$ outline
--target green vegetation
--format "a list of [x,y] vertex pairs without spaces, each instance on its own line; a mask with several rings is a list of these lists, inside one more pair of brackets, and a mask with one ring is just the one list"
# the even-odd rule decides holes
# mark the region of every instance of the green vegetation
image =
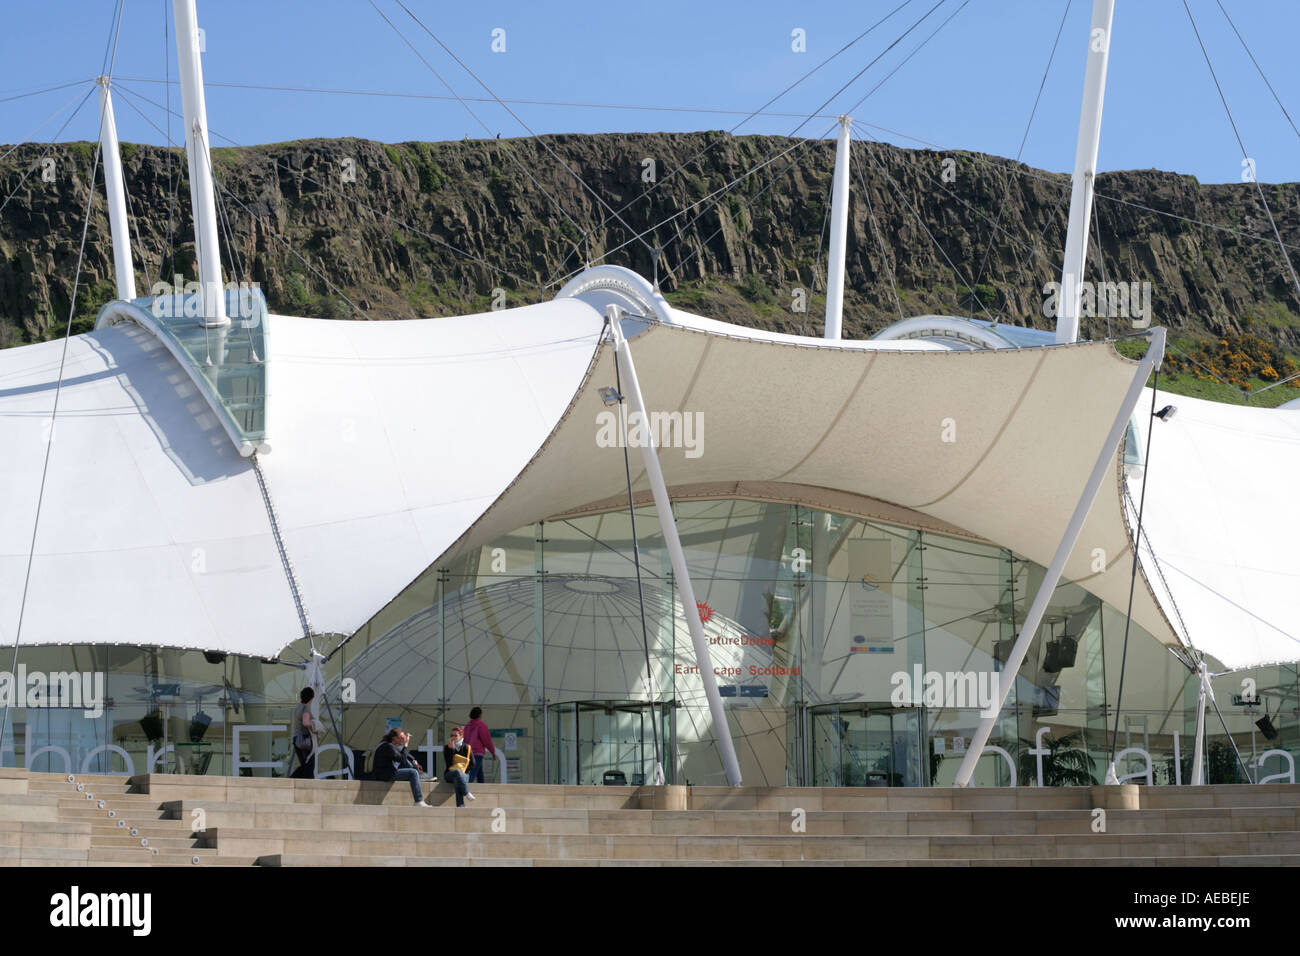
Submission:
[[[1043,785],[1048,787],[1100,785],[1101,781],[1096,776],[1096,761],[1089,753],[1084,731],[1078,730],[1058,738],[1044,737],[1043,744],[1048,753],[1042,757]],[[1038,772],[1037,755],[1030,752],[1036,749],[1034,742],[1020,738],[1018,775],[1021,785],[1027,785],[1028,781],[1036,781]]]
[[679,285],[677,289],[665,293],[665,297],[673,307],[699,314],[706,307],[710,299],[706,286],[698,282],[690,282]]
[[410,144],[414,154],[413,159],[421,191],[425,193],[430,193],[436,191],[442,187],[446,181],[446,177],[442,169],[433,157],[433,151],[429,143],[422,142]]
[[732,193],[727,196],[726,203],[731,219],[739,231],[746,232],[750,229],[744,203],[739,196]]
[[559,223],[560,232],[572,243],[576,243],[580,241],[582,237],[582,233],[576,228],[572,222],[567,219],[562,219]]
[[65,148],[77,164],[85,165],[88,169],[93,162],[95,150],[95,144],[82,141],[65,144]]
[[285,304],[299,311],[305,310],[312,298],[302,275],[295,273],[290,273],[285,276],[283,287],[283,300]]
[[388,159],[396,169],[404,173],[408,162],[413,167],[422,193],[431,193],[441,188],[446,183],[446,177],[442,169],[435,160],[432,146],[425,142],[414,142],[397,145],[391,144],[381,144]]
[[83,283],[77,291],[76,309],[72,324],[72,335],[92,331],[99,311],[106,303],[116,298],[116,285],[113,279],[103,279],[88,284]]
[[761,277],[753,273],[748,273],[740,285],[739,291],[742,296],[750,302],[759,305],[773,305],[776,301],[776,297]]
[[211,149],[212,162],[215,169],[230,170],[240,165],[241,161],[240,151],[236,148],[225,147]]
[[998,299],[998,291],[992,286],[978,282],[973,289],[965,285],[959,286],[962,304],[968,304],[975,298],[984,308],[991,309],[995,307]]
[[[1202,340],[1185,349],[1171,349],[1165,361],[1171,372],[1182,373],[1203,379],[1223,382],[1244,390],[1251,390],[1300,374],[1300,367],[1276,345],[1250,333],[1225,337],[1216,341]],[[1300,388],[1300,378],[1282,387]]]
[[684,171],[681,175],[681,178],[686,187],[688,195],[694,202],[704,198],[708,193],[708,188],[703,178],[689,172]]
[[315,317],[330,319],[349,319],[354,317],[352,309],[344,299],[334,295],[329,295],[316,300],[311,305],[309,314]]
[[[1258,391],[1300,372],[1300,363],[1271,343],[1251,334],[1230,335],[1217,339],[1182,339],[1169,342],[1159,380],[1161,391],[1231,404],[1246,404],[1258,407],[1275,407],[1296,398],[1300,385],[1300,377],[1260,392]],[[1144,339],[1131,339],[1115,343],[1118,352],[1128,358],[1140,359],[1148,345]]]
[[1296,317],[1285,304],[1270,298],[1261,303],[1253,309],[1246,311],[1242,318],[1242,325],[1248,327],[1257,322],[1261,323],[1271,329],[1282,329],[1293,327],[1296,323]]

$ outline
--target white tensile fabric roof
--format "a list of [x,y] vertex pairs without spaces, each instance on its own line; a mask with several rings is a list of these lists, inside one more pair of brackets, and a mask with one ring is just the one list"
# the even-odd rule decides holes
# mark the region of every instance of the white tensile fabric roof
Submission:
[[[1155,399],[1156,410],[1172,403],[1178,410],[1168,422],[1154,421],[1145,501],[1143,563],[1150,564],[1146,545],[1153,547],[1161,576],[1152,581],[1163,601],[1165,584],[1192,644],[1232,669],[1300,659],[1300,503],[1295,489],[1300,470],[1300,408],[1245,408],[1160,392]],[[1145,454],[1148,415],[1135,416]],[[1131,497],[1137,502],[1141,485],[1130,480]],[[1143,412],[1151,407],[1149,391],[1138,405]]]
[[[588,365],[604,320],[582,301],[567,299],[495,314],[391,323],[347,322],[272,316],[268,339],[271,452],[260,460],[314,631],[350,634],[442,552],[511,481],[550,432]],[[128,323],[70,339],[22,629],[22,644],[117,643],[186,647],[270,657],[304,634],[252,465],[238,455],[207,404],[170,354],[149,332]],[[0,351],[0,502],[0,644],[12,646],[15,636],[63,342],[59,341]]]
[[[562,300],[477,316],[389,323],[354,323],[273,316],[268,337],[270,454],[260,458],[314,632],[351,634],[431,565],[523,525],[625,495],[622,450],[597,444],[598,387],[616,383],[609,344],[600,344],[603,315],[581,299]],[[994,541],[1046,566],[1136,367],[1106,344],[964,352],[916,349],[915,343],[829,343],[748,330],[672,310],[677,325],[656,324],[630,341],[648,407],[703,414],[702,454],[662,448],[665,477],[680,492],[780,498],[852,513],[856,502],[873,502],[872,515],[890,520],[889,508],[926,526]],[[270,657],[303,633],[258,482],[172,356],[145,330],[126,324],[71,339],[22,629],[22,644],[109,643],[190,647]],[[1145,523],[1193,642],[1231,667],[1300,657],[1287,632],[1297,620],[1296,510],[1281,479],[1298,465],[1297,411],[1263,412],[1174,398],[1180,416],[1156,433]],[[0,351],[0,496],[0,644],[14,642],[62,342]],[[1118,459],[1065,573],[1118,609],[1127,606],[1130,565]],[[1166,644],[1178,640],[1144,576],[1139,575],[1133,619]],[[647,489],[637,450],[633,450],[634,488]],[[1189,519],[1211,507],[1216,521]],[[948,418],[957,440],[942,440]],[[1258,624],[1244,640],[1240,621]]]

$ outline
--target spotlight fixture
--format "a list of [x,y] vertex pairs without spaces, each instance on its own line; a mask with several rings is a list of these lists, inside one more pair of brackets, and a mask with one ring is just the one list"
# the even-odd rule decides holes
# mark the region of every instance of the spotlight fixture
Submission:
[[1015,642],[1015,635],[1011,638],[1006,640],[1001,640],[994,642],[993,658],[998,664],[1005,665],[1009,658],[1010,654]]
[[211,716],[200,710],[195,715],[191,723],[189,730],[190,742],[197,744],[201,742],[212,720]]
[[207,663],[215,665],[224,663],[226,656],[224,652],[210,650],[202,652]]
[[623,400],[623,396],[613,387],[608,386],[599,388],[599,393],[605,406],[612,406],[620,404]]
[[[1062,636],[1058,639],[1051,639],[1046,643],[1044,660],[1042,668],[1045,673],[1056,673],[1065,668],[1073,667],[1076,660],[1078,643],[1077,638],[1068,635],[1063,627]],[[1054,631],[1054,625],[1049,625],[1049,634]]]
[[1170,421],[1177,413],[1177,408],[1173,405],[1167,405],[1152,415],[1166,422]]
[[1267,715],[1265,715],[1255,722],[1257,726],[1267,740],[1271,741],[1276,740],[1278,736],[1278,732]]

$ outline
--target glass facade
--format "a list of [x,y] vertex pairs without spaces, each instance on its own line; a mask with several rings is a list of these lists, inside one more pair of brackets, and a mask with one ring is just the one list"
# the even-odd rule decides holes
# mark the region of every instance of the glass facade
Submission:
[[[1006,549],[946,535],[783,504],[730,499],[680,502],[675,511],[715,673],[747,785],[951,785],[967,744],[1004,674],[1001,667],[1045,570]],[[650,778],[658,751],[669,783],[720,784],[725,781],[695,656],[654,508],[636,510],[640,584],[627,509],[527,526],[420,578],[346,644],[339,677],[355,681],[356,702],[348,706],[348,726],[377,738],[389,718],[419,711],[414,723],[437,738],[479,705],[490,727],[510,728],[516,749],[507,753],[510,780],[596,784],[611,770],[632,781]],[[1077,584],[1061,583],[1014,683],[974,782],[989,786],[1100,783],[1104,775],[1120,681],[1125,619]],[[1118,740],[1120,774],[1159,784],[1189,777],[1189,758],[1195,725],[1196,686],[1184,665],[1150,635],[1133,625],[1129,637]],[[1223,710],[1246,761],[1272,747],[1296,752],[1297,668],[1282,666],[1258,677],[1286,713],[1280,740],[1251,748],[1249,714],[1239,706]],[[1221,757],[1215,765],[1225,781],[1247,777]],[[1210,735],[1231,755],[1214,715]],[[1275,756],[1262,773],[1287,769]]]
[[[725,499],[679,502],[677,518],[720,692],[747,786],[950,786],[982,712],[1007,676],[1001,666],[1045,571],[1008,550],[964,538],[779,503]],[[479,706],[505,762],[485,768],[491,778],[526,783],[589,784],[650,782],[658,761],[669,783],[726,783],[695,654],[654,509],[636,510],[639,575],[627,509],[529,525],[420,577],[351,638],[317,639],[326,650],[340,646],[326,665],[328,746],[316,769],[323,776],[341,768],[334,728],[359,758],[397,721],[428,749]],[[288,771],[289,723],[309,648],[300,640],[273,662],[169,649],[77,646],[24,649],[20,660],[29,671],[91,671],[106,675],[104,708],[94,718],[69,708],[11,707],[3,741],[3,763],[47,770],[282,775]],[[973,782],[981,786],[1085,784],[1102,780],[1119,703],[1119,773],[1153,785],[1189,781],[1198,687],[1176,656],[1134,625],[1123,660],[1124,616],[1074,583],[1061,583],[1014,683]],[[1240,767],[1213,710],[1207,721],[1210,782],[1262,779],[1289,771],[1300,748],[1298,667],[1290,664],[1219,678],[1215,686],[1223,715],[1248,767]],[[1266,714],[1275,740],[1255,725]],[[1247,681],[1263,702],[1250,706]]]

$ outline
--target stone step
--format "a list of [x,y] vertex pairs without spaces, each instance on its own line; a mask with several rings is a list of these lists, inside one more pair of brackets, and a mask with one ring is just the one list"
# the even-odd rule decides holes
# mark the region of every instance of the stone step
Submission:
[[60,809],[56,800],[46,795],[34,794],[2,794],[0,798],[0,822],[35,821],[57,822],[60,818]]
[[1019,836],[646,836],[626,836],[460,833],[369,834],[338,832],[305,833],[299,830],[235,830],[217,827],[197,836],[202,847],[214,847],[223,855],[422,856],[480,858],[691,858],[724,861],[752,859],[925,859],[1125,857],[1129,856],[1182,857],[1271,855],[1300,853],[1300,832],[1140,834],[1066,834]]
[[[1300,867],[1300,855],[1280,855],[1199,857],[1107,857],[1064,859],[974,859],[879,861],[869,860],[751,860],[727,861],[727,867],[809,867],[842,866],[863,867],[902,866],[982,867],[993,866],[1019,867],[1034,866],[1064,867],[1097,866],[1151,867],[1162,866],[1231,867],[1252,866],[1275,867]],[[473,859],[443,857],[341,856],[302,854],[274,854],[257,857],[256,865],[270,867],[403,867],[407,866],[444,867],[710,867],[718,865],[716,861],[672,859],[549,859],[515,858]]]
[[93,803],[99,800],[103,800],[115,806],[158,807],[161,802],[147,794],[118,794],[88,789],[83,792],[71,792],[46,795],[57,800],[60,805],[73,806],[83,803]]
[[[704,787],[682,788],[516,785],[487,783],[474,786],[480,796],[505,794],[521,800],[518,806],[562,806],[566,800],[597,808],[634,808],[647,792],[688,791],[692,809],[792,809],[797,806],[810,810],[863,809],[960,810],[1091,809],[1093,788],[832,788]],[[196,788],[195,798],[208,799],[220,791],[237,792],[257,791],[267,801],[372,804],[400,803],[409,793],[404,786],[352,781],[156,774],[127,777],[78,773],[75,781],[93,789],[150,793],[161,790]],[[1228,806],[1300,806],[1300,785],[1276,784],[1240,785],[1132,787],[1152,809]],[[7,767],[3,779],[25,780],[32,790],[69,785],[66,774],[26,772]],[[431,787],[440,802],[452,800],[451,788],[441,782]],[[495,799],[495,805],[510,806],[501,799]]]
[[[782,811],[697,811],[522,809],[498,813],[477,803],[464,809],[313,804],[301,805],[239,803],[209,803],[188,800],[165,803],[164,814],[178,823],[202,820],[207,828],[264,829],[360,833],[479,832],[615,835],[792,835],[797,818]],[[812,811],[797,819],[810,835],[1040,835],[1064,833],[1090,833],[1094,820],[1090,810],[1043,811]],[[1300,808],[1232,808],[1144,811],[1111,810],[1106,815],[1106,830],[1110,834],[1145,833],[1300,831]]]
[[68,781],[67,775],[33,773],[28,780],[28,792],[54,792],[75,791],[79,784],[87,790],[120,793],[128,792],[130,785],[128,778],[103,775],[74,775],[74,781]]
[[[1300,788],[1293,785],[960,790],[867,788],[579,787],[475,785],[478,801],[458,811],[450,788],[442,784],[425,786],[432,809],[412,807],[406,784],[155,775],[130,779],[78,775],[79,793],[64,774],[36,774],[0,767],[0,865],[363,865],[382,866],[587,865],[975,866],[986,865],[1296,865],[1300,858]],[[1094,804],[1106,807],[1105,833],[1092,833]]]
[[[182,863],[190,866],[213,865],[252,865],[253,857],[243,858],[232,855],[222,857],[211,850],[188,848],[159,848],[159,854],[155,855],[150,852],[151,848],[137,847],[110,847],[92,847],[86,852],[86,858],[91,861],[108,861],[137,862],[142,860],[151,865],[159,862]],[[200,861],[197,865],[191,861],[197,857]]]
[[125,847],[133,848],[145,846],[141,840],[147,840],[147,847],[155,847],[161,850],[184,850],[203,849],[195,838],[188,836],[169,836],[151,835],[141,832],[134,837],[124,830],[124,835],[112,834],[91,834],[91,847],[96,848]]
[[[161,810],[152,810],[152,812],[136,813],[132,810],[118,810],[109,805],[107,809],[84,810],[82,809],[60,810],[59,818],[92,823],[107,823],[111,826],[117,826],[117,822],[124,818],[129,826],[155,826],[165,822],[173,825],[180,822],[162,816]],[[108,816],[109,810],[113,811],[113,817]]]
[[158,867],[188,867],[192,869],[196,868],[213,866],[226,867],[250,867],[256,864],[255,858],[213,857],[202,859],[199,864],[194,864],[188,857],[182,858],[178,857],[174,859],[159,855],[161,856],[153,858],[153,862],[147,865]]
[[93,837],[90,827],[84,824],[71,824],[60,821],[47,822],[41,821],[24,821],[0,823],[0,848],[18,851],[36,847],[86,849],[92,845]]
[[[135,829],[142,835],[153,834],[163,836],[188,835],[193,831],[178,821],[163,820],[159,821],[132,821],[119,819],[90,822],[92,834],[115,835]],[[118,826],[119,821],[124,825]]]
[[35,861],[48,861],[48,865],[82,865],[88,858],[90,846],[68,847],[34,845],[19,847],[10,847],[0,846],[0,865],[39,865]]
[[1300,785],[1276,784],[1250,785],[1237,785],[1141,787],[1142,807],[1151,810],[1202,808],[1287,807],[1300,807]]

